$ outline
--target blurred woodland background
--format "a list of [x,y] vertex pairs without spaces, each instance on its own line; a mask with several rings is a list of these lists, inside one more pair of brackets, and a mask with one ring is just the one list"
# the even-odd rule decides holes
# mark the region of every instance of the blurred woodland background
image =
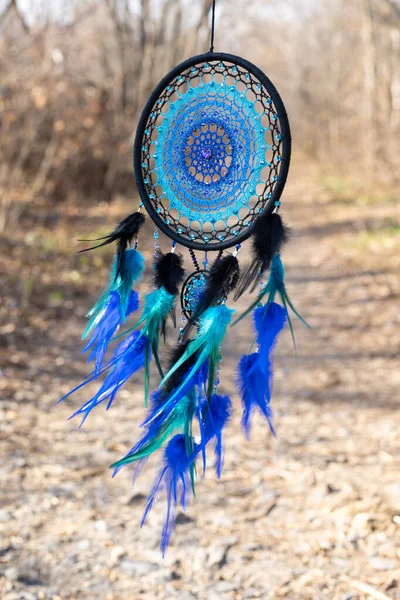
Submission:
[[[216,49],[241,55],[259,65],[278,87],[291,119],[294,154],[281,210],[294,232],[284,256],[289,294],[312,331],[296,327],[298,358],[294,358],[289,335],[283,336],[276,353],[273,404],[278,440],[271,438],[262,419],[255,420],[251,443],[244,442],[240,427],[240,407],[234,384],[234,370],[241,354],[249,350],[249,323],[231,330],[223,355],[223,391],[232,395],[235,411],[226,439],[225,467],[219,483],[212,472],[197,484],[197,496],[185,515],[179,513],[176,532],[164,561],[158,549],[164,505],[161,500],[143,530],[138,528],[152,477],[151,464],[132,489],[129,469],[112,480],[108,467],[132,446],[144,415],[140,379],[126,386],[107,414],[101,405],[81,430],[66,418],[88,397],[88,390],[55,407],[56,402],[90,371],[80,353],[84,316],[107,279],[113,249],[79,256],[77,239],[103,235],[138,205],[131,152],[135,129],[144,101],[161,77],[177,62],[209,49],[211,0],[0,0],[0,456],[0,596],[6,600],[122,599],[241,600],[251,598],[301,600],[400,600],[399,364],[400,348],[400,0],[217,0]],[[140,295],[150,288],[153,231],[149,222],[139,242],[148,263]],[[160,235],[161,248],[166,250],[167,240]],[[239,258],[246,263],[246,247]]]
[[[64,0],[0,0],[0,29],[1,201],[0,228],[17,219],[24,206],[37,202],[50,203],[110,201],[119,194],[133,195],[134,191],[131,164],[131,146],[136,123],[147,96],[162,76],[179,61],[208,48],[210,0]],[[277,82],[291,117],[296,152],[304,154],[304,160],[318,163],[333,174],[346,174],[370,189],[399,185],[398,157],[400,150],[400,4],[393,0],[289,0],[283,3],[253,0],[244,7],[242,1],[227,0],[219,2],[217,14],[217,48],[244,55],[258,64]]]

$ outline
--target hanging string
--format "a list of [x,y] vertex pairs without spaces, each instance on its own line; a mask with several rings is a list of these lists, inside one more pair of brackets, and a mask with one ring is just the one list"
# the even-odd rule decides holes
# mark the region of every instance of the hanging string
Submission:
[[212,12],[211,31],[211,37],[210,48],[210,52],[214,52],[214,43],[215,23],[215,8],[216,0],[213,0],[212,5]]
[[189,248],[189,252],[194,266],[197,272],[198,270],[199,272],[200,268],[197,259],[194,252],[192,248]]

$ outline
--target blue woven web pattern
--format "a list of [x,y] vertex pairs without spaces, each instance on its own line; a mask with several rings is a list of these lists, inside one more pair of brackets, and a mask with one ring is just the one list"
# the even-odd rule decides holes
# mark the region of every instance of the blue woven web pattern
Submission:
[[218,242],[234,239],[242,229],[251,225],[256,215],[263,210],[272,193],[273,187],[279,176],[282,137],[273,102],[265,89],[253,74],[232,63],[215,62],[201,64],[182,73],[167,86],[156,102],[148,120],[143,139],[142,154],[142,169],[147,193],[155,208],[168,226],[182,236],[201,243]]

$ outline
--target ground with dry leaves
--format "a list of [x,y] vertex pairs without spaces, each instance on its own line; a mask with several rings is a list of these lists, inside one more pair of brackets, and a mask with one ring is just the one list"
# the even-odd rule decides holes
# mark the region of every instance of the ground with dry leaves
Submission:
[[88,372],[80,351],[84,316],[105,278],[110,252],[80,258],[74,252],[77,234],[104,231],[130,208],[121,204],[87,210],[34,208],[23,214],[19,227],[5,233],[1,282],[6,296],[1,309],[1,422],[0,594],[5,600],[64,599],[163,599],[198,600],[249,599],[331,600],[400,599],[400,502],[398,426],[400,318],[399,313],[399,207],[388,199],[370,200],[326,191],[312,179],[299,176],[294,169],[282,212],[296,233],[284,254],[289,294],[312,328],[311,332],[296,324],[298,359],[294,358],[289,333],[283,334],[276,353],[273,403],[278,439],[274,441],[261,418],[255,419],[251,442],[246,442],[240,429],[240,404],[234,389],[234,367],[241,354],[249,349],[248,324],[231,330],[225,348],[221,376],[224,391],[231,393],[236,410],[226,436],[225,467],[219,482],[211,469],[197,484],[197,496],[185,514],[180,514],[170,549],[163,561],[158,546],[165,503],[159,502],[143,530],[138,526],[157,461],[152,462],[133,488],[129,468],[112,480],[108,466],[131,447],[144,414],[140,381],[127,386],[108,413],[100,406],[80,430],[67,418],[88,396],[84,391],[56,408],[54,403]]

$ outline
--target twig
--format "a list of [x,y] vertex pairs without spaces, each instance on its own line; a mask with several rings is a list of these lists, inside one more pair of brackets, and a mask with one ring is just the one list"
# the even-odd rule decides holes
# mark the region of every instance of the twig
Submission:
[[345,577],[346,581],[356,590],[360,592],[364,593],[368,595],[376,600],[394,600],[392,598],[368,584],[357,580],[352,579]]

